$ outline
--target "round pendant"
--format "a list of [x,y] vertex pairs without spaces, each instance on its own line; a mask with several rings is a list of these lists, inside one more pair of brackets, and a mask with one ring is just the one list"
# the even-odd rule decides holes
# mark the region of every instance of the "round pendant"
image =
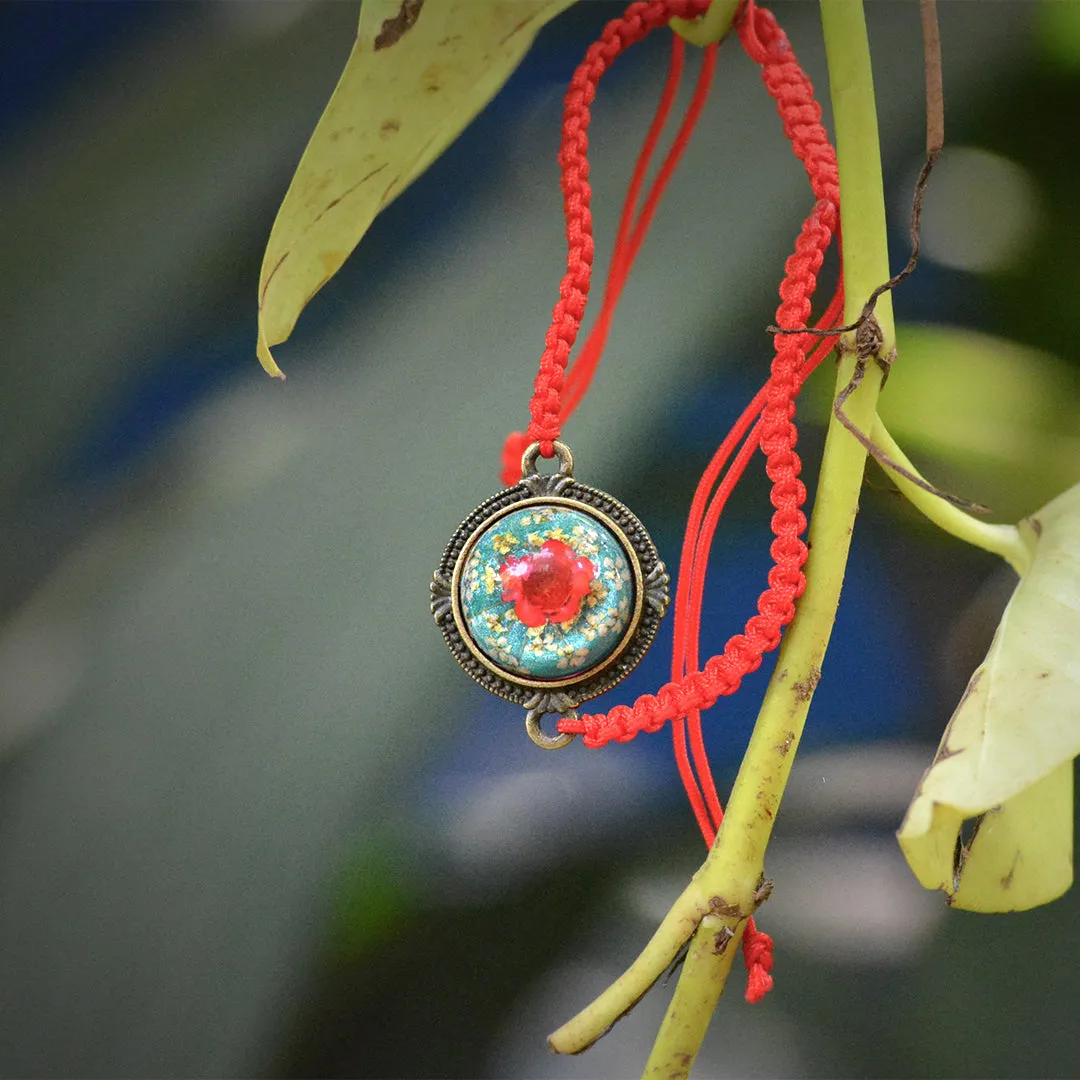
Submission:
[[578,705],[612,688],[634,668],[650,646],[669,601],[669,576],[641,522],[617,499],[573,480],[573,459],[566,445],[555,442],[559,471],[544,476],[536,471],[539,443],[528,447],[522,459],[522,482],[486,500],[463,522],[450,541],[431,584],[433,614],[454,657],[469,675],[491,692],[526,707],[526,728],[532,740],[545,749],[558,749],[571,741],[571,735],[547,736],[540,729],[540,718],[547,713],[573,716]]

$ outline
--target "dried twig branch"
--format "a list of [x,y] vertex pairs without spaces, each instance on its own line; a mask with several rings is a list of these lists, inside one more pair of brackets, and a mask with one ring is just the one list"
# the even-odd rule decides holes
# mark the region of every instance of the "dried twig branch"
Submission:
[[895,288],[915,271],[920,255],[920,233],[922,206],[930,174],[941,153],[944,139],[944,106],[940,35],[937,15],[936,0],[919,0],[924,43],[924,57],[926,96],[926,138],[927,156],[916,183],[913,196],[910,223],[911,256],[904,268],[870,294],[857,319],[852,324],[826,330],[809,328],[783,329],[769,325],[768,332],[775,334],[808,334],[816,336],[828,336],[850,332],[858,333],[871,319],[880,295]]

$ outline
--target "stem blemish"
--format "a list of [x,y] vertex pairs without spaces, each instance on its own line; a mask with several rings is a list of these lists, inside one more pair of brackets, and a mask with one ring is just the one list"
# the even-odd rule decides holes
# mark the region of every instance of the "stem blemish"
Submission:
[[722,955],[734,937],[734,933],[729,927],[724,927],[715,934],[713,948],[713,954],[717,956]]
[[[794,682],[791,689],[798,703],[805,703],[810,701],[820,680],[822,670],[814,663],[805,679]],[[791,732],[781,753],[786,754],[794,737],[794,732]]]

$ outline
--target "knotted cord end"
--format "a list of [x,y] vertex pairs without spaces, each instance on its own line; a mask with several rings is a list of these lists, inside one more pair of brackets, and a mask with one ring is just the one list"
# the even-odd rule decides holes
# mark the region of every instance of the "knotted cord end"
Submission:
[[531,441],[525,432],[511,432],[504,442],[501,459],[502,470],[500,476],[501,481],[506,488],[521,482],[522,472],[522,458]]
[[748,975],[745,999],[748,1003],[759,1003],[774,986],[774,981],[770,973],[774,963],[773,948],[773,939],[766,933],[758,930],[751,918],[744,935],[743,942],[744,960]]

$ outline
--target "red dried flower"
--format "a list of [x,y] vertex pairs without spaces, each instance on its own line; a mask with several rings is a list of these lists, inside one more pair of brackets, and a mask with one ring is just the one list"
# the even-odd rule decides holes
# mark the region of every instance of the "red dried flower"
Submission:
[[502,600],[514,602],[515,615],[525,625],[531,627],[543,626],[547,622],[559,623],[571,620],[579,612],[582,600],[588,595],[597,572],[589,558],[579,556],[568,544],[556,539],[549,539],[535,552],[518,557],[511,556],[500,567],[500,579],[503,587]]

